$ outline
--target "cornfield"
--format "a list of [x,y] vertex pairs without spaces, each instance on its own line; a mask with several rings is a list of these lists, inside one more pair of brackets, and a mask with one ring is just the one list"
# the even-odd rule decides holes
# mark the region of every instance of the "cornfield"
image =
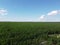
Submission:
[[57,38],[58,35],[59,37],[60,31],[60,22],[0,22],[0,45],[60,45],[60,37]]

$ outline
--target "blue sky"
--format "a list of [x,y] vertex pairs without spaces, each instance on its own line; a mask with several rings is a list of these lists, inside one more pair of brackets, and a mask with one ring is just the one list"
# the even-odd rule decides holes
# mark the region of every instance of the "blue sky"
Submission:
[[0,21],[60,21],[60,0],[0,0]]

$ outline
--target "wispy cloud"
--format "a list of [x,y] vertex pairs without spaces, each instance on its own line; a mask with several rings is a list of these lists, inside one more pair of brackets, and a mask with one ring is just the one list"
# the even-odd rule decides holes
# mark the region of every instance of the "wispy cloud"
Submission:
[[39,21],[47,21],[48,19],[48,17],[52,17],[52,19],[48,21],[53,21],[51,20],[55,21],[59,21],[56,19],[55,20],[55,15],[56,15],[60,14],[60,10],[54,10],[47,13],[48,14],[41,15],[39,19],[41,20]]
[[50,16],[60,14],[60,10],[55,10],[50,12],[46,15],[48,15]]
[[40,18],[40,20],[43,20],[45,17],[45,15],[41,15]]
[[5,9],[0,9],[0,15],[4,15],[3,16],[8,14],[8,11]]

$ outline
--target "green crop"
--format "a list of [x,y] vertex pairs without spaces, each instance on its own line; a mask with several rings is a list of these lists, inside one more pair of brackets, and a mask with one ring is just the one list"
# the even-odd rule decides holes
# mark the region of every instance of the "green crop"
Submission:
[[60,23],[58,22],[0,22],[0,45],[60,45],[60,38],[56,38],[58,37],[56,36],[60,34]]

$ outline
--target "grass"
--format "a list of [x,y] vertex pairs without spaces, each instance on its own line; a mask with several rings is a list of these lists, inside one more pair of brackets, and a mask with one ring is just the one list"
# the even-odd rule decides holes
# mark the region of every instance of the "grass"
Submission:
[[[0,22],[0,45],[40,45],[42,41],[43,42],[45,41],[49,42],[45,45],[50,45],[53,44],[58,45],[56,44],[60,45],[59,42],[60,44],[60,37],[58,40],[55,36],[57,35],[55,34],[60,34],[60,22]],[[49,37],[49,35],[53,35],[53,37]],[[42,44],[44,45],[46,44]]]

